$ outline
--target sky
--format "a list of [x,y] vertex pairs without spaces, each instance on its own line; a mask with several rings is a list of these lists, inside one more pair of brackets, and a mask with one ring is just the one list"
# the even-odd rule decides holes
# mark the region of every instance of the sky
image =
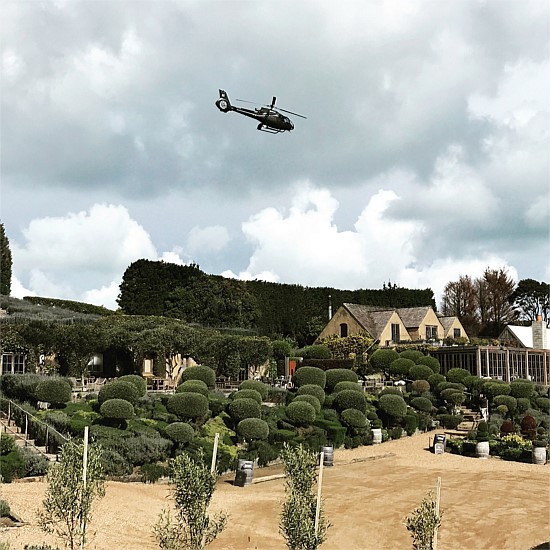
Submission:
[[[184,264],[195,262],[204,272],[239,278],[346,289],[377,288],[388,282],[410,288],[433,288],[438,304],[445,285],[462,275],[481,276],[486,268],[505,268],[513,279],[550,280],[550,3],[545,0],[377,1],[95,0],[4,0],[1,5],[0,221],[4,224],[13,256],[12,296],[36,295],[89,302],[114,309],[124,270],[140,258]],[[292,117],[296,129],[276,135],[256,131],[257,122],[235,113],[221,113],[214,105],[222,88],[236,106],[238,98],[267,105],[276,96],[276,105],[307,117]]]

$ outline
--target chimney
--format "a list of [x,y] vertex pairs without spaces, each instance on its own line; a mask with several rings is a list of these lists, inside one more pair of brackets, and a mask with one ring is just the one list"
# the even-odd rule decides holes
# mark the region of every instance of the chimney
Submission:
[[541,315],[537,315],[536,321],[532,321],[532,331],[533,349],[547,349],[547,334],[546,325],[543,321]]

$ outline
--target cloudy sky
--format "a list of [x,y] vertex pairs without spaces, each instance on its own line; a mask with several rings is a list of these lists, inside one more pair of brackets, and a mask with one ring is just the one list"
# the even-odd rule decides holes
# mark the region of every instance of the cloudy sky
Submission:
[[[13,254],[12,294],[67,298],[115,307],[119,284],[127,265],[140,258],[198,264],[205,272],[243,278],[344,288],[379,288],[387,281],[411,288],[431,287],[439,298],[445,284],[463,274],[479,276],[486,267],[506,267],[515,279],[549,280],[550,94],[550,4],[545,0],[380,1],[284,0],[3,1],[1,8],[1,220],[5,226]],[[219,87],[231,97],[267,104],[275,94],[279,106],[308,117],[295,119],[295,131],[276,135],[256,131],[256,121],[215,109]]]

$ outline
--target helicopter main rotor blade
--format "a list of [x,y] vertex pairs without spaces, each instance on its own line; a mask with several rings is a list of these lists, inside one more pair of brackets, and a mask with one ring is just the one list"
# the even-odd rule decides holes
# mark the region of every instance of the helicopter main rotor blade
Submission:
[[235,99],[235,101],[236,101],[252,104],[257,105],[261,105],[258,103],[246,100],[239,99]]
[[301,115],[297,113],[284,109],[280,108],[275,108],[278,110],[294,115],[302,118],[307,119],[307,117],[303,115]]

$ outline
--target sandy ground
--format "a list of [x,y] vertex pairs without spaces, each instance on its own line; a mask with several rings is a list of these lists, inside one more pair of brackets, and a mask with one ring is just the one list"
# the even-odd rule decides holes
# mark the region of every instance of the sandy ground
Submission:
[[[353,450],[336,450],[334,457],[334,467],[323,469],[323,494],[326,518],[331,524],[323,550],[411,549],[412,540],[403,522],[430,489],[435,492],[438,475],[442,478],[441,505],[444,515],[438,538],[438,550],[527,550],[550,539],[550,464],[544,466],[502,461],[496,458],[484,460],[449,454],[435,455],[428,452],[430,433]],[[284,479],[276,479],[243,487],[233,486],[234,475],[226,475],[220,478],[210,511],[225,510],[229,515],[228,527],[208,548],[214,550],[285,549],[286,545],[278,530],[280,507],[284,497]],[[152,526],[162,508],[170,504],[167,485],[128,484],[108,482],[106,496],[95,505],[90,531],[96,533],[86,548],[128,550],[158,548],[152,533]],[[41,532],[36,523],[36,510],[42,500],[46,483],[11,483],[1,487],[2,496],[26,525],[0,532],[0,540],[10,542],[10,550],[22,550],[25,544],[45,543],[62,546],[59,541]],[[282,472],[280,465],[254,471],[254,479]]]

